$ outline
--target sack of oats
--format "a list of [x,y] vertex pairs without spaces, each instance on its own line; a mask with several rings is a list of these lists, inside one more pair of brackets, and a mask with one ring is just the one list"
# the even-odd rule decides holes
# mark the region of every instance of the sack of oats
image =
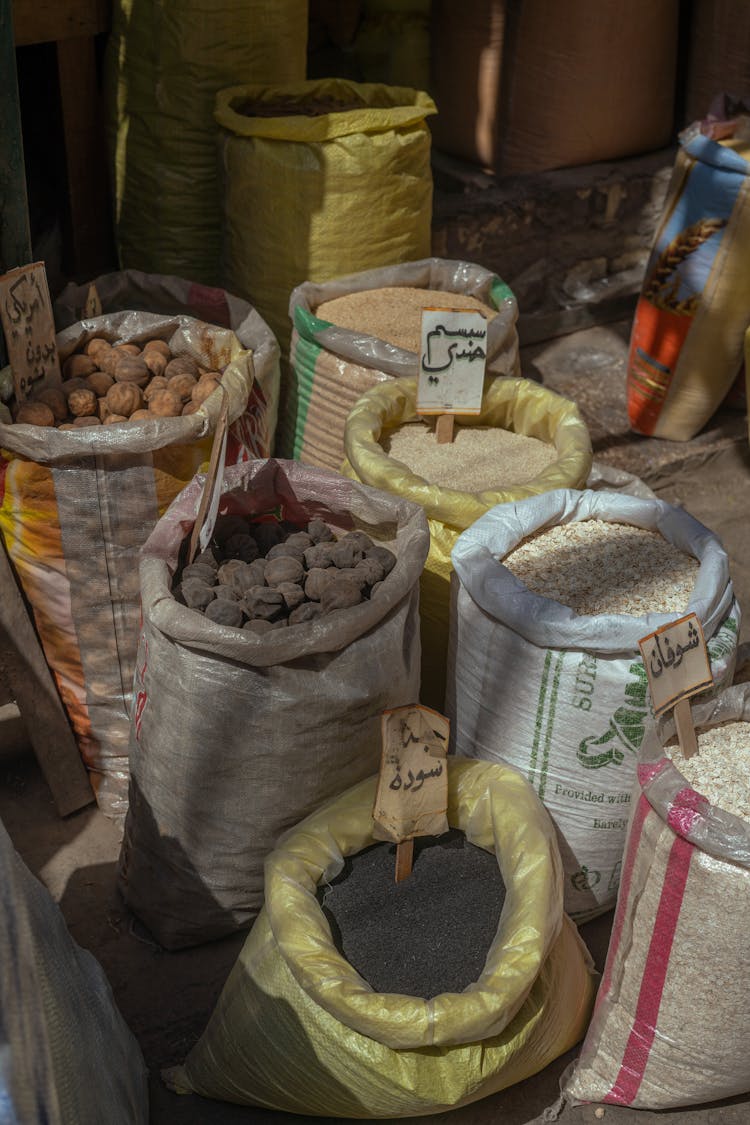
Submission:
[[457,539],[452,558],[457,581],[452,602],[446,705],[453,747],[459,755],[509,763],[528,777],[556,824],[565,872],[565,909],[580,923],[614,906],[619,884],[638,750],[655,725],[638,640],[656,628],[691,611],[703,622],[716,689],[732,683],[741,615],[729,576],[728,558],[718,538],[689,514],[666,503],[617,493],[560,490],[492,509]]
[[639,759],[633,809],[614,924],[594,1015],[579,1058],[564,1087],[564,1099],[577,1102],[602,1102],[639,1109],[666,1109],[727,1098],[750,1090],[747,1061],[750,1050],[750,977],[747,971],[747,915],[750,898],[750,684],[730,688],[711,702],[692,706],[699,751],[686,760],[675,741],[673,719],[658,722],[658,738],[643,747]]
[[452,550],[460,533],[496,505],[563,487],[582,488],[590,469],[592,457],[588,430],[575,404],[531,381],[520,378],[490,379],[484,394],[481,414],[473,418],[458,416],[454,443],[438,445],[429,426],[418,418],[416,410],[417,379],[400,379],[378,384],[360,398],[346,420],[344,473],[368,484],[423,505],[430,529],[430,550],[420,584],[420,614],[422,645],[421,701],[441,711],[444,707]]
[[293,324],[290,366],[280,424],[280,439],[285,455],[309,463],[339,470],[344,459],[344,433],[347,416],[359,397],[372,386],[391,379],[418,376],[422,310],[429,305],[479,310],[488,320],[486,372],[491,376],[520,374],[517,330],[517,305],[511,290],[498,276],[475,264],[432,258],[381,269],[362,271],[352,276],[321,283],[306,281],[292,292],[288,311]]
[[749,117],[721,124],[728,134],[716,140],[700,130],[712,127],[698,122],[682,133],[681,143],[632,326],[627,369],[627,396],[630,425],[636,432],[679,441],[689,440],[703,427],[730,390],[742,366],[744,333],[750,323],[750,275],[746,268],[746,248],[750,240],[750,209],[747,205],[750,188],[750,142],[747,138]]
[[[222,404],[219,380],[229,403],[228,463],[245,461],[264,445],[266,411],[258,397],[252,405],[255,372],[264,388],[273,385],[278,372],[278,346],[266,325],[250,306],[216,290],[203,291],[205,311],[207,295],[221,298],[236,331],[185,314],[186,307],[198,313],[187,282],[153,275],[116,275],[98,281],[108,311],[97,317],[79,320],[83,287],[72,287],[62,295],[55,314],[65,327],[56,336],[65,378],[51,406],[38,402],[47,424],[0,423],[0,533],[32,612],[37,631],[102,810],[120,820],[127,810],[129,718],[140,614],[138,553],[169,504],[208,460]],[[134,309],[121,308],[124,293],[133,299]],[[153,299],[155,311],[141,311]]]
[[[279,842],[265,865],[265,905],[225,985],[208,1026],[181,1066],[162,1072],[166,1083],[178,1092],[326,1118],[403,1119],[447,1111],[477,1101],[539,1072],[577,1042],[589,1018],[594,989],[591,958],[571,922],[563,913],[560,861],[549,819],[526,781],[505,766],[463,761],[450,766],[447,821],[481,863],[482,877],[462,878],[444,850],[439,884],[420,882],[424,852],[418,852],[411,877],[397,885],[393,881],[393,845],[376,845],[372,815],[377,778],[368,778],[296,826]],[[324,894],[336,882],[341,890],[356,877],[353,866],[364,851],[383,854],[388,910],[381,897],[367,929],[391,955],[382,962],[387,977],[378,985],[355,968],[351,926],[331,924]],[[469,936],[486,948],[478,973],[465,988],[441,987],[453,969],[465,974]],[[498,882],[505,886],[505,898],[497,926],[479,938],[476,927]],[[383,884],[371,870],[357,915],[366,915]],[[398,961],[411,963],[412,986],[387,987],[399,971]],[[443,900],[443,911],[431,907],[437,898]],[[424,963],[417,983],[419,952]]]

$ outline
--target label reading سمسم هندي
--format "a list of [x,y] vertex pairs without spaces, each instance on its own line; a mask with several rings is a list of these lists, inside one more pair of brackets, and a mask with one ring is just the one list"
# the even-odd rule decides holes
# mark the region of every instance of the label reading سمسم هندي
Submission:
[[422,313],[421,344],[417,398],[417,413],[422,414],[443,414],[447,413],[480,414],[486,362],[487,321],[481,313],[473,311],[429,308]]
[[658,629],[640,640],[639,645],[647,674],[654,712],[657,716],[681,701],[712,686],[713,679],[701,623],[695,614],[691,613]]

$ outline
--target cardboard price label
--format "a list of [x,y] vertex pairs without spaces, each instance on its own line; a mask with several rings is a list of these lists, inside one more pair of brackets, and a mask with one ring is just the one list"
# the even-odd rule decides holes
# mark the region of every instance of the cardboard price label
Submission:
[[639,645],[648,677],[654,711],[657,716],[695,694],[712,686],[713,681],[708,654],[701,624],[696,615],[691,613],[676,621],[664,626],[640,640]]
[[12,369],[17,403],[25,402],[34,384],[40,388],[61,383],[60,363],[56,345],[54,322],[44,262],[38,262],[12,270],[0,277],[0,317],[6,341],[9,362]]
[[383,744],[380,773],[373,814],[375,838],[398,843],[422,835],[438,835],[448,831],[447,810],[448,797],[447,774],[447,755],[450,724],[445,717],[428,708],[415,705],[384,711],[381,724]]
[[480,312],[433,308],[422,311],[421,345],[417,399],[417,413],[422,414],[480,414],[486,362],[487,321]]

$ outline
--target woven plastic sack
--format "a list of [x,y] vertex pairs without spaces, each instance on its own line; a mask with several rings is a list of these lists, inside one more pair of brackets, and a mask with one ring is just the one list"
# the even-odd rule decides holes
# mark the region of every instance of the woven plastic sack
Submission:
[[748,117],[743,117],[744,131],[717,141],[702,134],[697,123],[681,134],[681,143],[634,318],[627,367],[627,398],[630,426],[639,433],[681,441],[690,440],[708,421],[734,383],[742,364],[744,335],[750,321],[750,276],[746,268],[750,231]]
[[219,284],[222,217],[220,178],[213,113],[216,92],[237,82],[295,82],[305,78],[308,0],[222,0],[162,0],[158,3],[141,3],[136,0],[114,0],[105,69],[111,179],[113,187],[117,249],[122,267],[174,274],[211,285]]
[[[750,979],[747,972],[747,918],[750,907],[750,823],[721,809],[693,789],[663,752],[662,745],[675,731],[671,720],[660,725],[660,739],[643,747],[614,925],[594,1016],[577,1064],[564,1089],[567,1100],[598,1101],[640,1109],[665,1109],[724,1099],[750,1090],[747,1061],[750,1050]],[[692,707],[695,726],[710,727],[729,721],[750,721],[750,686],[732,687],[710,703]]]
[[220,625],[177,602],[169,591],[180,548],[196,517],[203,485],[200,476],[178,496],[145,545],[141,565],[143,624],[137,663],[130,758],[130,803],[120,864],[120,887],[128,904],[164,946],[175,948],[208,940],[250,925],[263,903],[263,861],[281,833],[322,803],[371,773],[379,764],[381,711],[416,701],[419,681],[418,580],[429,545],[426,521],[420,507],[354,483],[332,473],[291,462],[256,461],[225,470],[220,512],[281,518],[303,527],[315,516],[342,530],[358,527],[393,549],[399,560],[376,598],[308,623],[261,635]]
[[232,87],[217,94],[215,119],[221,128],[225,221],[224,284],[252,302],[268,322],[287,357],[290,334],[288,311],[290,292],[304,280],[323,281],[361,270],[423,258],[430,253],[432,202],[430,134],[424,118],[437,111],[428,95],[408,88],[354,83],[332,78],[288,85]]
[[183,1066],[165,1074],[176,1090],[296,1113],[348,1118],[402,1118],[447,1110],[480,1099],[540,1071],[579,1039],[587,1025],[593,993],[590,959],[572,924],[562,913],[560,863],[550,823],[529,786],[514,771],[487,764],[456,762],[449,768],[449,823],[465,832],[470,842],[496,854],[507,889],[506,904],[481,977],[461,993],[442,994],[430,999],[374,992],[335,948],[328,923],[314,895],[318,883],[336,877],[345,857],[371,845],[376,778],[368,779],[304,821],[281,841],[266,863],[266,903],[228,979],[207,1028]]
[[575,404],[529,380],[512,378],[493,380],[486,385],[481,415],[461,418],[461,423],[497,426],[555,444],[558,458],[527,484],[473,494],[430,484],[385,452],[377,440],[384,429],[416,420],[416,380],[408,379],[379,384],[362,396],[348,417],[345,434],[346,463],[343,471],[364,482],[421,504],[427,514],[431,537],[430,550],[421,583],[420,608],[422,639],[422,702],[441,711],[444,705],[449,616],[451,553],[460,533],[496,505],[563,487],[583,487],[593,461],[588,430]]
[[146,1125],[148,1118],[147,1071],[138,1045],[119,1013],[103,971],[92,955],[73,942],[58,906],[17,854],[4,827],[0,822],[0,1121],[5,1125],[68,1125],[103,1122],[113,1125]]
[[[140,614],[138,553],[160,516],[210,456],[212,437],[221,407],[221,391],[215,391],[194,415],[67,431],[21,424],[0,425],[0,533],[32,612],[37,631],[101,807],[107,815],[121,819],[127,808],[129,716]],[[239,325],[245,343],[231,330],[211,326],[187,316],[125,311],[75,323],[56,336],[62,360],[95,333],[113,340],[137,342],[157,336],[167,340],[175,354],[188,353],[211,368],[227,366],[222,383],[228,395],[230,430],[226,456],[231,463],[249,457],[255,429],[245,418],[253,383],[248,344],[258,345],[253,360],[260,370],[278,363],[277,346],[261,320],[251,317],[248,333]]]
[[344,433],[347,416],[361,395],[377,383],[404,376],[416,378],[419,372],[419,355],[369,335],[342,328],[317,318],[314,311],[323,302],[357,292],[386,287],[404,287],[445,291],[448,305],[451,292],[471,296],[500,311],[487,325],[487,373],[492,376],[521,374],[516,330],[517,304],[509,287],[496,275],[478,265],[467,262],[431,258],[382,269],[370,270],[324,283],[305,282],[292,292],[288,311],[293,324],[290,370],[280,431],[281,448],[287,456],[338,470],[344,458]]
[[[726,553],[717,537],[690,515],[660,500],[646,500],[620,493],[560,490],[492,509],[458,539],[452,555],[458,586],[451,619],[451,642],[446,710],[452,721],[451,738],[457,754],[510,764],[529,779],[556,824],[565,873],[565,908],[576,921],[583,922],[616,904],[638,749],[655,725],[638,641],[659,626],[694,611],[703,625],[716,689],[732,683],[741,611],[734,597]],[[699,560],[700,566],[688,606],[680,613],[578,615],[571,608],[531,592],[500,561],[526,537],[545,528],[591,518],[657,530],[671,543]]]

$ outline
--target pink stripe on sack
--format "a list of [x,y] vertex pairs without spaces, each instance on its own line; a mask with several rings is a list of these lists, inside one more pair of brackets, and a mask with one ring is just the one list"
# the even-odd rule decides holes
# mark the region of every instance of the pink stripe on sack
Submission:
[[618,896],[616,911],[612,928],[605,967],[597,996],[594,1010],[597,1010],[602,1000],[609,992],[612,974],[612,967],[615,960],[621,937],[626,910],[635,858],[644,822],[651,807],[646,797],[642,793],[635,808],[629,835]]
[[636,1096],[643,1078],[656,1032],[656,1026],[674,938],[682,904],[694,847],[678,835],[672,844],[648,953],[644,968],[635,1016],[618,1076],[610,1091],[602,1100],[630,1106]]
[[706,798],[696,791],[689,787],[685,787],[677,793],[668,813],[668,823],[675,833],[684,837],[688,838],[694,827],[696,822],[705,817],[706,811],[710,804]]

